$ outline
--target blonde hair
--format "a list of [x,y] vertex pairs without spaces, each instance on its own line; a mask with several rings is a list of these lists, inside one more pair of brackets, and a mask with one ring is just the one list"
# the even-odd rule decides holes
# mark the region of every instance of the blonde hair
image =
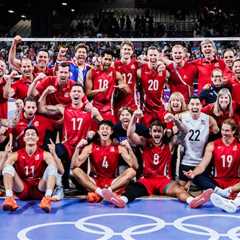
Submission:
[[181,104],[181,112],[183,112],[187,110],[187,106],[183,95],[179,92],[173,92],[170,97],[169,100],[167,107],[167,111],[171,113],[173,113],[173,111],[171,107],[171,104],[170,104],[173,99],[174,98],[178,98],[180,100]]
[[222,89],[218,92],[217,99],[214,104],[213,113],[215,114],[213,115],[220,116],[222,112],[221,107],[219,103],[219,98],[223,95],[228,95],[229,99],[229,104],[228,108],[229,112],[229,117],[233,117],[234,112],[233,114],[232,100],[232,96],[229,90],[230,89],[224,88]]

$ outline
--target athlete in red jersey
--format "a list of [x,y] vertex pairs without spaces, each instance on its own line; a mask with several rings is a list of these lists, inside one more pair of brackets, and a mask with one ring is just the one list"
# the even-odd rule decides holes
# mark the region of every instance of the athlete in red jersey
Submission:
[[214,42],[208,39],[201,41],[201,50],[204,56],[204,57],[193,61],[197,69],[198,73],[198,93],[199,95],[203,88],[205,84],[211,83],[211,78],[212,70],[216,68],[220,68],[223,72],[225,68],[225,64],[224,61],[216,56],[216,48]]
[[19,207],[16,202],[13,195],[13,191],[18,195],[20,199],[38,199],[42,198],[40,205],[41,208],[47,212],[51,211],[51,197],[55,182],[57,171],[56,165],[54,159],[50,153],[44,151],[37,146],[38,137],[38,133],[36,127],[29,127],[25,129],[24,136],[25,146],[26,147],[22,149],[9,155],[7,160],[2,171],[4,179],[4,184],[6,192],[6,196],[5,200],[3,204],[3,209],[13,211]]
[[107,49],[102,54],[102,61],[100,67],[97,69],[92,69],[87,73],[86,88],[86,94],[93,97],[93,106],[97,108],[101,114],[104,119],[110,120],[115,123],[115,118],[113,112],[113,97],[115,88],[118,88],[119,90],[123,90],[127,93],[130,91],[128,86],[122,77],[120,73],[115,70],[115,68],[111,67],[112,62],[113,54],[111,50]]
[[39,134],[39,138],[38,145],[42,147],[45,145],[46,146],[47,139],[46,138],[46,134],[48,130],[49,132],[53,131],[55,122],[53,120],[46,117],[37,113],[37,103],[35,99],[29,97],[25,99],[24,104],[23,112],[21,113],[19,118],[15,126],[13,126],[12,132],[15,137],[15,141],[18,143],[15,146],[15,150],[24,147],[24,142],[23,138],[24,130],[29,126],[33,126],[37,129]]
[[56,77],[46,77],[46,75],[42,73],[37,76],[29,87],[28,96],[32,96],[36,97],[37,96],[39,97],[47,87],[52,86],[53,86],[55,90],[50,94],[47,97],[47,103],[51,105],[62,104],[66,105],[70,103],[71,102],[70,95],[70,91],[73,85],[74,85],[74,81],[70,80],[70,65],[66,63],[62,63],[58,65],[58,69]]
[[[93,143],[84,147],[79,156],[79,152],[84,142],[80,142],[76,148],[75,152],[72,159],[73,165],[73,172],[74,176],[80,184],[84,186],[88,191],[97,193],[100,197],[104,197],[104,193],[107,187],[110,191],[114,191],[118,190],[123,187],[135,176],[137,167],[138,167],[137,161],[129,144],[127,149],[121,145],[117,145],[113,144],[111,137],[113,130],[113,126],[111,122],[104,119],[99,125],[98,131],[99,139],[99,143]],[[84,162],[88,159],[89,156],[93,174],[93,180],[80,168]],[[129,166],[121,175],[117,176],[120,155]]]
[[158,61],[159,53],[158,49],[154,46],[150,46],[148,49],[147,54],[149,60],[149,64],[143,64],[141,68],[138,71],[138,78],[141,79],[141,84],[143,91],[144,98],[143,102],[144,106],[143,108],[144,116],[143,122],[148,128],[151,120],[157,118],[163,121],[164,107],[162,103],[162,97],[163,87],[166,80],[167,74],[164,63]]
[[5,90],[4,91],[5,86],[7,83],[6,78],[5,80],[4,75],[6,71],[6,65],[4,61],[2,60],[0,60],[0,119],[7,119],[7,111],[8,97]]
[[121,43],[120,51],[121,57],[120,61],[119,59],[114,62],[115,69],[122,74],[124,81],[128,84],[130,91],[128,94],[123,94],[119,93],[119,96],[114,103],[114,110],[116,118],[118,116],[118,112],[121,107],[130,107],[134,112],[137,108],[138,101],[137,96],[137,75],[138,63],[136,59],[131,58],[133,54],[134,50],[134,46],[132,42],[128,41],[125,41]]
[[84,111],[86,105],[82,101],[84,94],[82,86],[78,84],[72,86],[70,93],[71,104],[65,106],[61,104],[55,105],[45,105],[45,99],[40,100],[40,111],[45,114],[51,115],[60,114],[64,117],[63,122],[63,142],[56,145],[56,150],[58,157],[62,160],[65,169],[65,173],[63,177],[65,182],[63,183],[66,188],[68,188],[68,177],[69,175],[71,158],[74,151],[75,147],[81,139],[86,139],[90,130],[90,126],[92,125],[92,118],[96,118],[98,120],[103,120],[99,113],[97,109],[93,107],[89,112]]
[[234,76],[234,80],[233,78],[231,82],[232,92],[232,96],[233,100],[240,104],[240,93],[239,95],[240,91],[240,59],[236,59],[233,63],[233,65],[232,69]]
[[[190,207],[195,208],[201,205],[206,202],[209,198],[212,191],[211,189],[206,191],[202,194],[195,198],[191,197],[184,189],[184,188],[177,184],[177,182],[171,180],[169,168],[171,160],[171,154],[172,148],[177,143],[174,143],[175,139],[171,144],[164,144],[164,129],[162,125],[159,120],[155,120],[151,123],[150,130],[151,139],[149,143],[145,138],[140,136],[134,131],[136,122],[136,117],[142,116],[142,112],[139,110],[135,111],[128,128],[128,135],[131,141],[132,141],[136,144],[143,146],[143,159],[144,165],[143,176],[135,183],[131,184],[126,188],[126,192],[120,197],[108,191],[106,191],[106,199],[113,203],[119,207],[124,207],[126,203],[133,201],[136,197],[152,195],[153,194],[165,194],[169,196],[177,196],[180,200],[188,203]],[[177,125],[181,123],[171,115],[171,120],[175,121]]]
[[234,79],[234,75],[232,70],[233,62],[235,61],[236,57],[236,51],[233,49],[231,49],[227,48],[229,49],[225,49],[223,53],[223,58],[225,65],[225,67],[223,73],[224,77],[224,81],[227,83],[231,82]]
[[14,97],[15,99],[19,99],[17,98],[24,100],[25,97],[27,97],[28,89],[30,85],[33,81],[34,77],[33,70],[33,66],[31,60],[27,58],[23,58],[21,61],[21,68],[20,70],[22,74],[22,77],[18,80],[12,83],[11,88],[8,89],[8,92],[9,96]]
[[[220,195],[224,197],[230,197],[231,192],[240,192],[240,186],[239,170],[240,162],[240,144],[234,136],[237,126],[234,120],[230,119],[227,119],[223,122],[221,130],[222,138],[209,143],[206,148],[203,158],[199,165],[193,170],[191,170],[185,173],[189,178],[193,179],[193,182],[203,188],[212,188],[216,194]],[[213,163],[214,175],[212,176],[205,172],[210,163]]]
[[[43,73],[47,75],[48,76],[53,76],[54,74],[54,73],[53,69],[48,67],[49,60],[49,56],[47,51],[43,49],[42,49],[37,53],[36,60],[36,64],[34,67],[33,72],[36,77],[39,73]],[[14,67],[17,71],[19,71],[21,67],[21,60],[16,58],[16,55],[17,45],[22,42],[22,38],[18,35],[14,37],[9,53],[8,61],[10,65]]]
[[167,70],[169,71],[170,75],[168,81],[170,88],[172,93],[177,91],[181,93],[184,97],[187,104],[189,102],[189,98],[192,96],[193,92],[193,85],[194,81],[197,77],[197,69],[195,65],[185,60],[187,54],[185,49],[182,45],[178,44],[177,44],[172,47],[172,55],[173,61],[170,61],[165,59],[164,61],[167,65]]

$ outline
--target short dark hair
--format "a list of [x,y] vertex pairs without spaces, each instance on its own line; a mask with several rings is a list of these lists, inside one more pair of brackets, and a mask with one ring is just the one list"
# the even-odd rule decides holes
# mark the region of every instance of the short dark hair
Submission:
[[104,120],[100,121],[98,125],[98,129],[99,129],[101,125],[106,125],[110,127],[112,128],[110,129],[113,129],[113,125],[112,121],[108,120]]
[[200,100],[199,96],[195,95],[192,95],[189,100],[189,102],[193,99],[198,99],[200,102]]
[[37,105],[37,101],[36,98],[35,98],[31,96],[27,97],[24,99],[24,104],[25,106],[26,102],[35,102]]
[[59,63],[58,67],[68,67],[70,71],[70,64],[68,62],[62,61],[64,62]]
[[101,54],[102,58],[103,57],[106,55],[111,55],[113,58],[114,54],[112,50],[113,49],[108,48],[104,50],[103,50]]
[[150,123],[150,129],[154,126],[158,126],[162,128],[163,130],[164,128],[164,127],[160,120],[158,119],[153,119]]
[[75,51],[76,51],[80,48],[84,48],[88,54],[89,49],[88,45],[87,45],[84,43],[80,43],[75,47]]
[[39,133],[36,127],[32,125],[29,126],[24,129],[24,136],[26,132],[26,131],[30,130],[34,130],[36,133],[38,137],[39,135]]

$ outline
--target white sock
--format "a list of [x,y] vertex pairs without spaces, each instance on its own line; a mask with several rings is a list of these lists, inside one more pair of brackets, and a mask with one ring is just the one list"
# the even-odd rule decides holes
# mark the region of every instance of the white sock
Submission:
[[240,207],[240,193],[238,193],[237,196],[233,201],[234,204],[238,207]]
[[46,198],[47,197],[51,197],[51,196],[53,192],[51,189],[47,189],[45,193]]
[[190,196],[186,199],[186,201],[189,205],[190,204],[194,198]]
[[120,197],[127,205],[128,201],[128,198],[126,196],[122,196]]
[[5,193],[6,197],[13,197],[13,191],[8,189],[7,189]]
[[224,189],[217,187],[215,187],[214,191],[215,193],[220,195],[220,196],[228,198],[229,197],[231,193],[231,189],[229,188]]
[[98,187],[95,191],[96,193],[102,197],[103,197],[102,190],[102,189]]

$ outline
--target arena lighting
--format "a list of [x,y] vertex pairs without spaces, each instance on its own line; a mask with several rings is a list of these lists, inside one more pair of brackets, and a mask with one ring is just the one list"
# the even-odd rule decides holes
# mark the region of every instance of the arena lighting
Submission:
[[71,12],[75,12],[75,8],[74,10],[72,7]]
[[67,6],[68,5],[67,2],[62,2],[62,4],[61,2],[62,6]]
[[12,13],[10,14],[15,13],[15,11],[11,9],[10,10],[9,8],[8,13]]
[[21,17],[22,18],[26,18],[26,15],[22,14]]

